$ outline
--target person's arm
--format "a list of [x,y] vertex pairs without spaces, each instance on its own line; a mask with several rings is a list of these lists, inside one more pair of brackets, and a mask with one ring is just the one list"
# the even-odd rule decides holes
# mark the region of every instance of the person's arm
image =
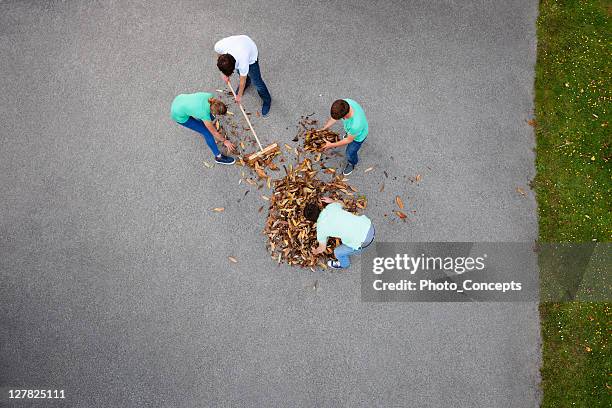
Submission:
[[318,255],[322,253],[326,250],[328,244],[319,242],[319,243],[318,247],[314,248],[312,252],[314,253],[312,254]]
[[246,84],[247,75],[241,75],[239,76],[240,80],[239,87],[238,91],[236,95],[236,99],[235,99],[237,103],[240,103],[241,101]]
[[218,132],[214,125],[212,121],[204,120],[203,121],[203,122],[206,127],[217,141],[221,141],[226,148],[230,151],[234,151],[235,150],[235,146],[225,137]]
[[330,117],[327,121],[323,128],[319,129],[320,130],[326,130],[330,128],[332,126],[338,121]]
[[339,141],[334,143],[328,142],[324,145],[323,149],[327,150],[328,149],[334,148],[342,146],[349,144],[354,141],[354,136],[349,134],[346,137]]

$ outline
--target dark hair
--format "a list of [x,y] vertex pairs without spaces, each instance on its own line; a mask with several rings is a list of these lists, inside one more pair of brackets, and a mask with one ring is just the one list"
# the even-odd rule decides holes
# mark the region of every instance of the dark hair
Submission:
[[210,103],[211,111],[214,107],[215,112],[212,113],[215,115],[225,115],[227,112],[227,107],[222,101],[215,99]]
[[236,60],[232,55],[228,54],[223,54],[218,57],[217,66],[224,75],[229,76],[234,72]]
[[339,99],[334,102],[331,107],[330,112],[331,117],[335,120],[337,120],[341,119],[349,113],[350,108],[349,103],[342,99]]
[[318,205],[314,203],[309,203],[305,205],[303,213],[304,217],[308,220],[312,222],[317,222],[318,217],[321,211]]

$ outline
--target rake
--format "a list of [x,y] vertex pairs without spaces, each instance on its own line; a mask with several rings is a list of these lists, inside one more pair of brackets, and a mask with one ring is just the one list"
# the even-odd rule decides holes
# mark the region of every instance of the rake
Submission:
[[[276,142],[269,145],[264,148],[261,143],[241,103],[238,103],[241,111],[257,143],[260,150],[256,152],[250,154],[245,157],[246,161],[250,163],[256,160],[272,153],[281,150]],[[229,82],[226,83],[235,99],[236,97],[234,90]]]

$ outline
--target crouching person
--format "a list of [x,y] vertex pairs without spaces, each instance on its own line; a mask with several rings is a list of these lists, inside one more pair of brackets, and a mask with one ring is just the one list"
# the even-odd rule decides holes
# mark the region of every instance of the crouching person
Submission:
[[171,113],[172,119],[181,125],[201,134],[215,157],[215,162],[221,164],[230,165],[236,162],[234,158],[223,155],[219,150],[216,144],[216,140],[221,141],[228,151],[231,152],[235,150],[235,146],[225,137],[218,132],[213,123],[215,119],[215,115],[225,115],[227,112],[227,107],[222,101],[215,99],[213,94],[209,93],[199,92],[198,93],[178,95],[174,100],[171,107]]
[[332,268],[337,269],[348,268],[350,264],[349,256],[360,253],[374,241],[375,231],[374,227],[370,219],[364,215],[358,216],[351,213],[343,209],[342,204],[327,197],[325,197],[320,200],[328,205],[322,211],[316,203],[307,204],[304,209],[304,217],[308,220],[316,223],[317,239],[319,246],[313,249],[313,253],[317,255],[322,253],[326,250],[328,238],[331,237],[340,238],[342,242],[334,251],[337,260],[329,260],[327,265]]

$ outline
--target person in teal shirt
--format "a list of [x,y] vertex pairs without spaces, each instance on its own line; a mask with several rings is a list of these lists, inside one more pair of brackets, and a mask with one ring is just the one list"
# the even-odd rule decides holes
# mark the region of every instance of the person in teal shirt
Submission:
[[308,220],[316,223],[317,240],[320,245],[312,250],[315,255],[321,254],[326,250],[328,237],[341,238],[342,244],[334,249],[334,254],[338,260],[328,260],[328,266],[335,269],[349,268],[350,264],[350,255],[358,254],[370,245],[374,241],[375,231],[374,227],[370,219],[364,215],[358,216],[347,211],[342,208],[342,203],[335,201],[328,197],[322,197],[321,202],[328,204],[322,211],[317,203],[312,203],[306,204],[304,211],[304,217]]
[[215,98],[212,93],[199,92],[191,94],[181,94],[176,97],[172,103],[171,108],[171,117],[177,123],[201,134],[214,155],[216,163],[230,165],[236,162],[234,158],[223,155],[219,150],[216,144],[216,140],[222,141],[225,147],[230,151],[234,151],[235,147],[229,140],[218,132],[213,123],[216,120],[215,115],[225,115],[227,111],[226,105],[221,101]]
[[358,162],[358,152],[367,137],[369,129],[367,120],[363,109],[356,101],[347,98],[336,100],[332,105],[330,111],[330,116],[325,125],[321,130],[327,130],[339,120],[343,121],[344,128],[346,135],[343,139],[336,143],[327,142],[324,148],[325,150],[346,145],[347,145],[346,151],[347,163],[343,171],[344,176],[351,174]]

